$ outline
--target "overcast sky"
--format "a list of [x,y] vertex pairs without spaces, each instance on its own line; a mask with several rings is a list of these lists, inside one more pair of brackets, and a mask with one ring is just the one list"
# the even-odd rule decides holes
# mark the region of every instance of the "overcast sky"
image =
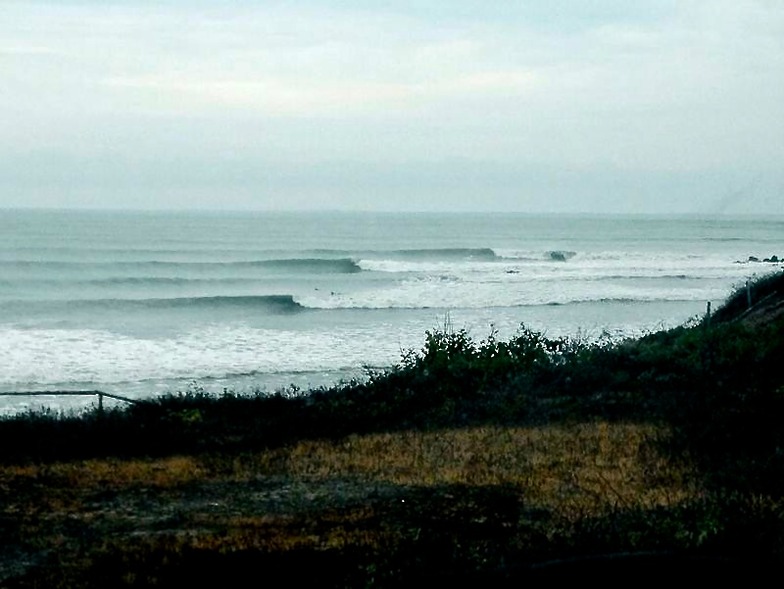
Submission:
[[472,0],[360,2],[327,0],[207,2],[188,0],[0,1],[0,206],[135,208],[309,209],[663,213],[784,213],[784,0]]

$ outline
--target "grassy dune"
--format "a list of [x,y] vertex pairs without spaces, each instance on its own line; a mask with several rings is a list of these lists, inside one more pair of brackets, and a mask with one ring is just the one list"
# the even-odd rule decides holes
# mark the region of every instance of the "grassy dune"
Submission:
[[784,562],[784,429],[784,383],[779,364],[784,357],[783,274],[764,278],[760,305],[750,310],[734,295],[715,319],[621,343],[553,340],[523,329],[510,341],[474,341],[464,332],[428,332],[423,349],[405,354],[398,365],[365,381],[304,393],[294,390],[248,397],[191,393],[145,402],[129,408],[68,417],[34,413],[0,420],[0,584],[11,587],[132,586],[219,583],[223,586],[255,585],[275,573],[294,583],[316,583],[320,586],[393,586],[444,579],[516,584],[530,578],[571,574],[586,576],[628,572],[665,579],[686,568],[704,577],[753,576]]

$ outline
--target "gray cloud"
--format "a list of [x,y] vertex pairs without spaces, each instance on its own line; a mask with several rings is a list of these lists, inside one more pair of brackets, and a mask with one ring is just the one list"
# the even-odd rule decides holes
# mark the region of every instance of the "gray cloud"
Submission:
[[356,1],[336,9],[314,0],[289,8],[283,3],[239,3],[228,10],[207,2],[7,3],[0,7],[0,109],[9,115],[0,120],[0,206],[225,206],[263,208],[404,208],[671,212],[708,209],[734,187],[761,177],[748,201],[723,207],[729,212],[780,201],[784,143],[784,6],[763,0],[662,2],[525,2],[484,4],[462,1],[434,8],[426,3],[397,3],[381,12]]

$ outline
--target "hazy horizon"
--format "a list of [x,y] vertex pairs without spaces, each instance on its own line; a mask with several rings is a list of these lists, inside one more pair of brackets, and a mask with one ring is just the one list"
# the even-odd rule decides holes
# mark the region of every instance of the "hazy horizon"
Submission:
[[600,218],[683,219],[719,220],[723,219],[734,220],[768,220],[778,222],[784,218],[784,213],[774,212],[731,212],[711,213],[689,212],[618,212],[562,211],[482,210],[412,210],[337,208],[280,209],[200,207],[144,208],[125,207],[35,206],[0,206],[0,211],[11,212],[42,212],[74,214],[82,213],[91,214],[113,213],[122,214],[155,214],[232,215],[279,215],[283,216],[302,215],[386,215],[447,217],[452,216],[497,216],[557,218]]

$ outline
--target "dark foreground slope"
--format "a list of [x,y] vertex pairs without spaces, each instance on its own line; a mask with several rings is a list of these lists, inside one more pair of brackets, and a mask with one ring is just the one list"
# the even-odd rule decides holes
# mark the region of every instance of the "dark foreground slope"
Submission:
[[744,288],[710,319],[623,343],[552,340],[522,328],[509,342],[490,337],[477,343],[465,331],[427,333],[423,349],[405,354],[397,366],[358,382],[304,394],[295,390],[251,396],[176,395],[115,410],[70,417],[33,414],[0,420],[0,583],[9,586],[80,586],[177,585],[198,581],[232,585],[257,584],[268,575],[280,574],[293,583],[318,581],[320,586],[397,585],[444,578],[516,583],[533,575],[635,573],[664,579],[687,568],[706,576],[744,575],[784,563],[784,431],[779,425],[784,417],[784,317],[780,314],[784,275],[776,274],[754,285],[751,311]]

